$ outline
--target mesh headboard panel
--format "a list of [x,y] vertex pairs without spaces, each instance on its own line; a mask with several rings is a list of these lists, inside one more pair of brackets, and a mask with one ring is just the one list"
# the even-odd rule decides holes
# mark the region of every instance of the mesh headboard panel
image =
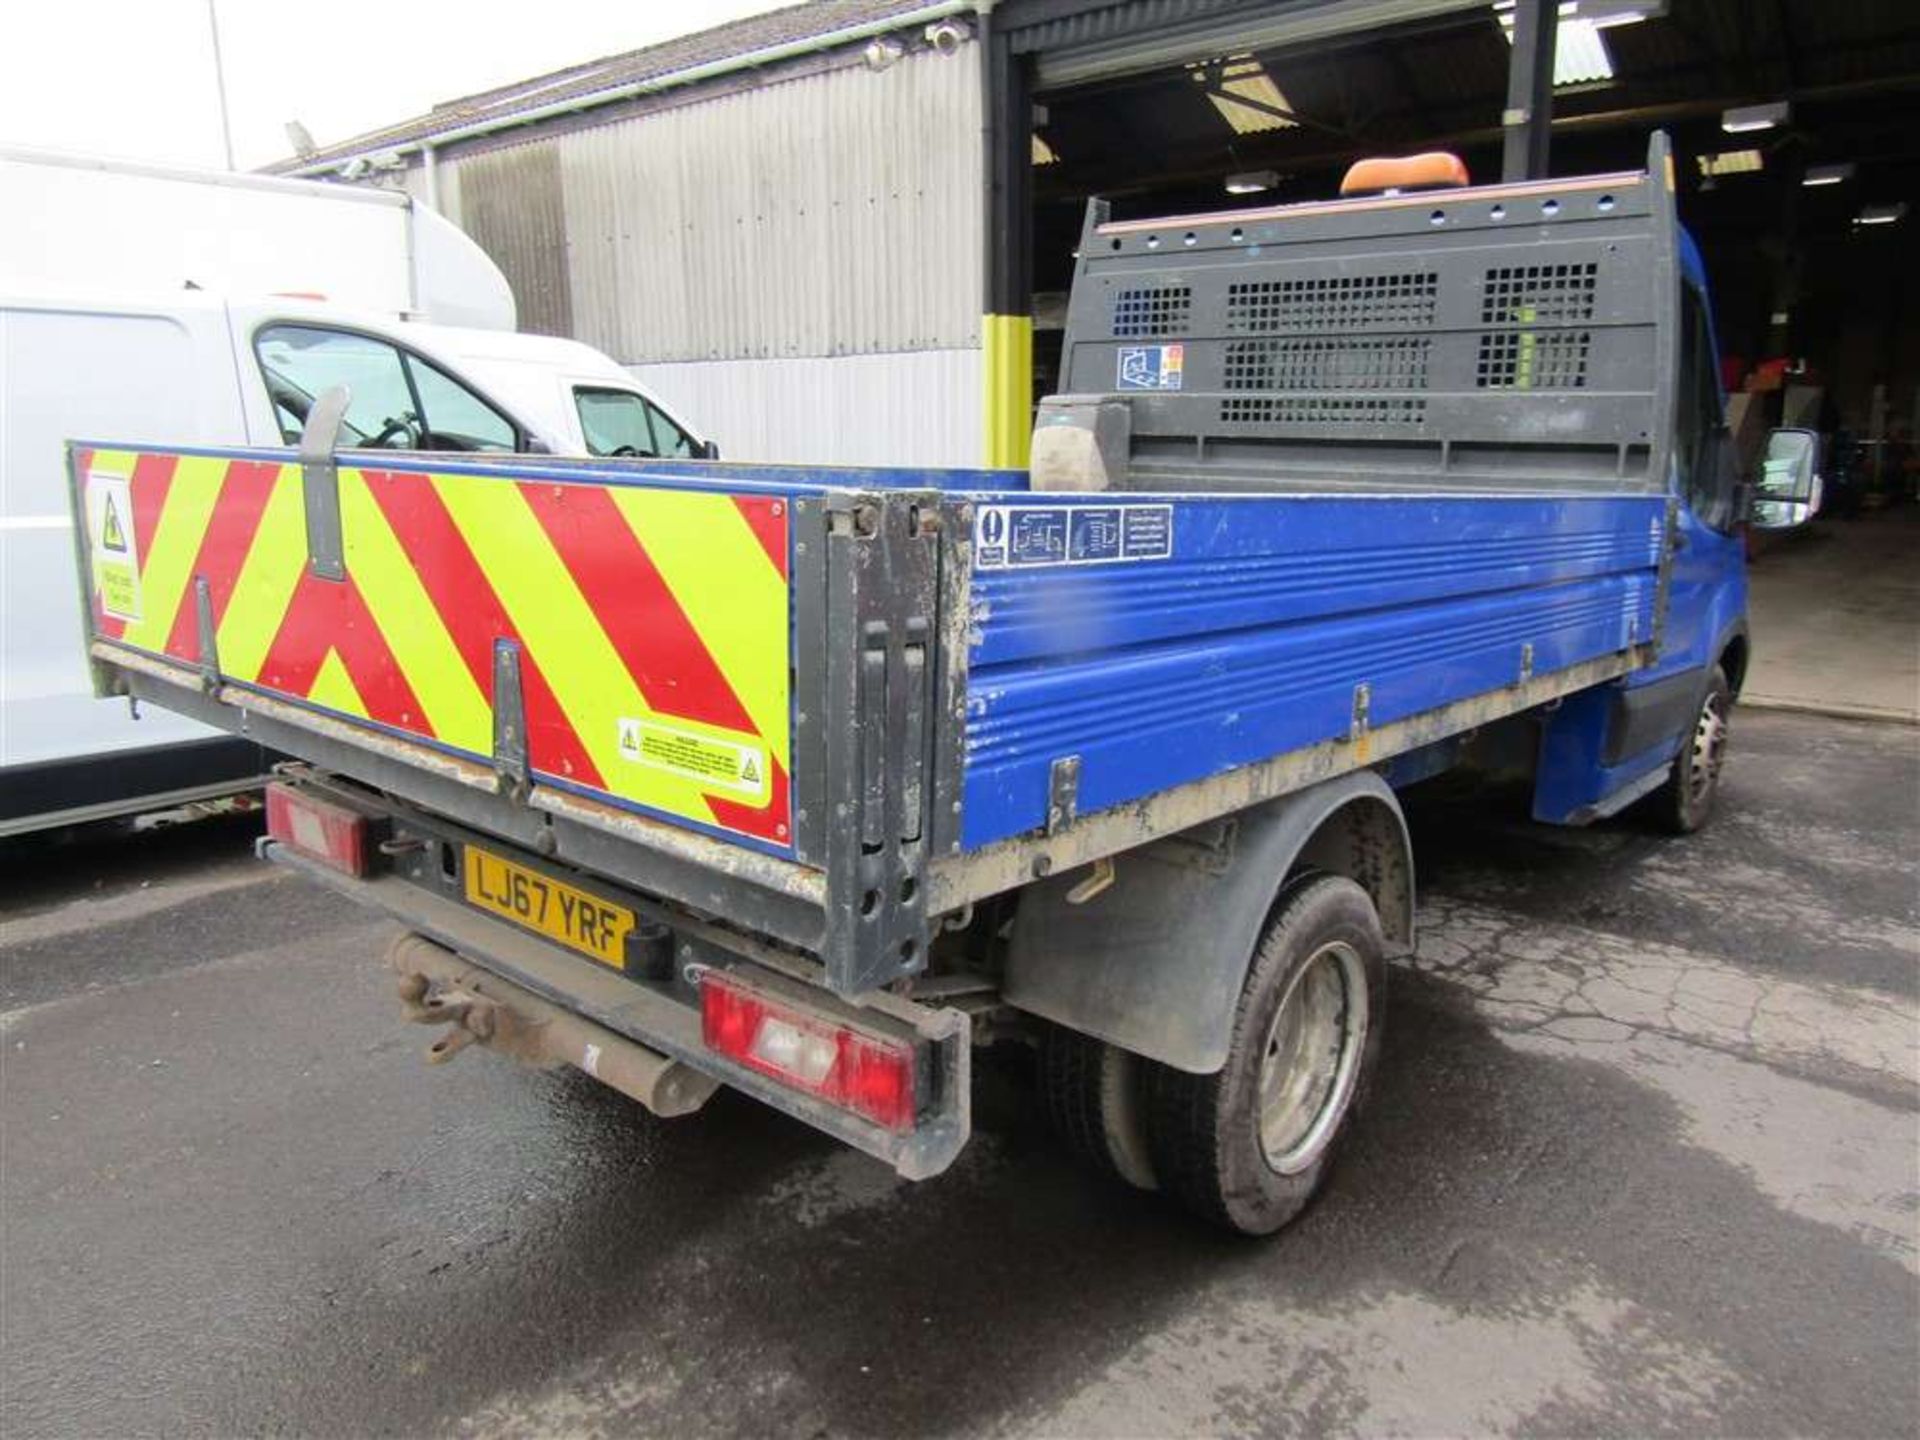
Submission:
[[[1089,211],[1068,317],[1062,373],[1065,394],[1120,396],[1131,406],[1130,485],[1231,487],[1321,479],[1333,488],[1420,476],[1505,487],[1590,482],[1614,488],[1661,483],[1678,290],[1671,194],[1647,174],[1628,174],[1114,224],[1098,201]],[[1665,174],[1664,142],[1657,140],[1651,176]]]

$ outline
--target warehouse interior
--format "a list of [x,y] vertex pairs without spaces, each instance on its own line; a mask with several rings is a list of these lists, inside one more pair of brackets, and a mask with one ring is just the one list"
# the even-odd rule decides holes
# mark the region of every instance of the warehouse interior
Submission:
[[[1874,441],[1913,434],[1920,405],[1920,291],[1905,261],[1920,214],[1907,213],[1920,173],[1920,11],[1901,0],[1763,0],[1588,0],[1559,6],[1549,173],[1560,175],[1640,168],[1652,129],[1668,131],[1680,163],[1680,208],[1712,275],[1730,390],[1752,388],[1765,419],[1780,424],[1790,391],[1801,418],[1869,446],[1857,462],[1890,482]],[[1036,388],[1045,392],[1058,356],[1059,323],[1087,197],[1107,197],[1121,218],[1328,198],[1355,158],[1439,148],[1461,154],[1476,181],[1499,180],[1512,49],[1512,11],[1483,6],[1220,58],[1178,61],[1053,88],[1034,86],[1031,196]],[[1838,504],[1863,499],[1842,484]]]

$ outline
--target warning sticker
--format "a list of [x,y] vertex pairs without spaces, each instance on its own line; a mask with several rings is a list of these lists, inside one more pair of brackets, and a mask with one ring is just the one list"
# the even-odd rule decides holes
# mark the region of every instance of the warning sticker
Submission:
[[1117,388],[1123,390],[1182,390],[1184,374],[1184,344],[1168,344],[1151,346],[1124,346],[1119,348],[1116,379]]
[[1061,565],[1072,566],[1149,562],[1169,559],[1172,554],[1173,528],[1172,506],[1165,504],[1057,506],[1001,505],[980,507],[975,524],[974,567],[984,569]]
[[762,745],[726,739],[667,725],[651,718],[622,718],[618,719],[618,748],[624,759],[694,780],[704,789],[729,791],[763,802],[767,799],[767,755]]
[[139,562],[132,522],[130,483],[127,477],[99,472],[89,472],[85,490],[88,519],[92,574],[99,591],[101,606],[107,615],[134,622],[141,618],[139,574]]

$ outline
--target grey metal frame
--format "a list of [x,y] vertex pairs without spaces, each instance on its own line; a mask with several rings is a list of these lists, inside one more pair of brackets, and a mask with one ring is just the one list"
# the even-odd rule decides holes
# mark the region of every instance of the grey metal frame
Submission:
[[[1437,191],[1364,200],[1113,223],[1103,202],[1089,205],[1069,309],[1061,391],[1077,400],[1121,401],[1130,409],[1130,465],[1119,489],[1401,489],[1422,483],[1454,489],[1665,488],[1664,443],[1675,385],[1675,229],[1668,142],[1655,135],[1646,172]],[[1124,351],[1178,345],[1185,354],[1179,388],[1122,388],[1116,373]]]

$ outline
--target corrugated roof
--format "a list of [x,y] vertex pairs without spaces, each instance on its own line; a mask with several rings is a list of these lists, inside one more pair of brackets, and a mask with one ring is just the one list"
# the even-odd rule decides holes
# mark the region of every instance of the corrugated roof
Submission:
[[606,57],[438,105],[428,113],[268,166],[270,172],[292,171],[422,142],[478,122],[511,120],[513,116],[570,99],[580,99],[782,45],[800,42],[923,8],[927,0],[808,0],[802,3],[756,15],[640,49]]

